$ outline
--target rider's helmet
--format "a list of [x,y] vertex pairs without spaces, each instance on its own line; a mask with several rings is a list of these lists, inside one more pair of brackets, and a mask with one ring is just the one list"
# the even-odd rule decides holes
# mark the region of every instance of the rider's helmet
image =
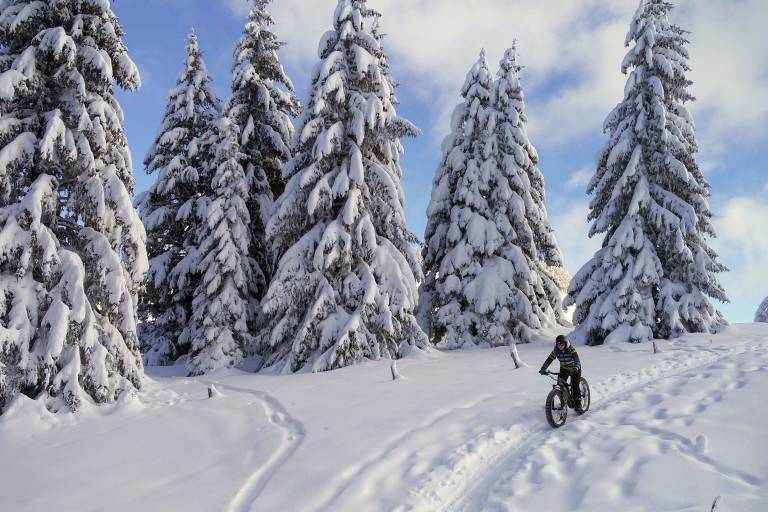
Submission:
[[556,339],[556,346],[562,350],[566,348],[567,347],[569,342],[568,342],[567,338],[563,335],[558,335]]

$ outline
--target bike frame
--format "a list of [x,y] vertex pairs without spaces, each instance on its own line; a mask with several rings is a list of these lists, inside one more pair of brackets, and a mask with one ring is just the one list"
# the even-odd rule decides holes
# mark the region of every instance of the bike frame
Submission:
[[547,374],[553,382],[553,389],[558,389],[562,393],[563,397],[566,407],[573,407],[571,398],[569,386],[567,382],[561,377],[559,372],[547,372]]

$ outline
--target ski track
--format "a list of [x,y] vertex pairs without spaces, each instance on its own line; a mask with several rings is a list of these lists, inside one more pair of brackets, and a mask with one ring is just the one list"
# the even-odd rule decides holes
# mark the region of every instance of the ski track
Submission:
[[[390,462],[394,452],[399,450],[405,453],[413,453],[420,444],[418,440],[418,435],[434,436],[436,425],[445,420],[449,420],[458,412],[470,410],[499,397],[497,394],[487,396],[463,406],[442,410],[424,424],[401,434],[387,443],[386,447],[368,460],[345,471],[341,477],[342,483],[330,486],[334,489],[329,497],[323,500],[316,510],[320,512],[330,510],[344,510],[343,506],[339,508],[334,506],[356,482],[364,481],[366,476],[377,469],[381,472],[389,472],[391,468],[386,464],[380,468],[376,467],[382,463]],[[409,449],[415,446],[414,450]]]
[[[471,446],[474,442],[467,443],[454,452],[453,463],[450,467],[434,468],[410,493],[411,502],[396,509],[397,511],[448,510],[455,512],[467,512],[480,510],[501,475],[518,473],[524,468],[526,456],[544,444],[547,438],[558,432],[545,425],[536,427],[521,425],[520,421],[537,425],[535,418],[543,415],[542,406],[526,407],[517,423],[501,431],[500,439],[508,438],[509,442],[487,447],[491,455],[485,457]],[[713,365],[725,358],[734,357],[763,348],[761,344],[747,342],[737,350],[724,346],[678,346],[673,341],[669,346],[674,350],[684,350],[690,354],[682,361],[678,358],[670,359],[636,372],[626,372],[615,375],[591,385],[592,405],[589,414],[608,408],[617,401],[661,380],[669,379],[691,371]],[[719,467],[718,470],[743,483],[755,486],[759,479],[731,468]],[[706,464],[715,465],[715,461],[703,455],[697,454],[686,438],[687,443],[681,452]],[[663,433],[657,428],[656,434],[670,437],[671,432]],[[575,416],[569,416],[569,423],[579,419]],[[511,435],[516,430],[518,435]]]
[[258,399],[269,422],[283,431],[281,444],[270,458],[253,473],[247,479],[235,495],[227,508],[228,512],[248,512],[254,509],[255,503],[270,481],[279,470],[293,455],[301,445],[306,435],[305,427],[299,420],[291,416],[287,410],[277,399],[265,392],[223,384],[219,382],[203,382],[208,385],[213,385],[220,389],[252,395]]

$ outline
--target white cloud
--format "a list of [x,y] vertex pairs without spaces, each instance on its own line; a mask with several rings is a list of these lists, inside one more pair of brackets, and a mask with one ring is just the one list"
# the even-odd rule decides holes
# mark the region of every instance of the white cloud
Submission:
[[[539,145],[564,144],[600,131],[603,119],[621,98],[624,81],[619,69],[624,52],[623,40],[637,2],[633,0],[550,0],[546,2],[483,0],[371,0],[368,5],[382,11],[396,77],[408,81],[411,90],[421,91],[426,106],[433,109],[436,139],[447,131],[449,116],[466,73],[483,46],[493,62],[515,38],[519,39],[525,70],[533,141]],[[719,152],[727,138],[737,139],[747,134],[762,134],[768,118],[768,40],[763,33],[768,14],[768,3],[764,0],[680,0],[671,20],[693,33],[691,45],[694,91],[700,100],[694,105],[706,154]],[[281,0],[271,5],[280,38],[290,43],[283,50],[283,58],[310,65],[316,57],[317,42],[324,31],[330,28],[335,0]],[[247,12],[248,0],[225,0],[231,11],[241,17]],[[541,94],[544,84],[551,94]]]
[[550,221],[555,233],[563,255],[565,268],[572,274],[576,274],[584,264],[588,262],[601,246],[602,236],[589,239],[588,235],[590,226],[587,222],[587,216],[589,212],[589,206],[587,201],[577,201],[569,204],[561,209],[562,213],[550,217]]
[[716,221],[717,239],[713,241],[714,248],[719,252],[722,262],[732,270],[721,276],[721,280],[731,300],[739,309],[739,314],[748,317],[768,293],[768,229],[766,224],[768,217],[768,202],[760,198],[742,196],[731,198],[722,209],[722,216]]
[[764,0],[709,0],[705,1],[683,0],[679,9],[680,24],[691,32],[691,78],[695,83],[692,90],[699,100],[693,106],[694,112],[716,121],[708,125],[699,124],[700,131],[714,142],[730,131],[738,131],[740,136],[753,135],[756,129],[765,134],[762,126],[768,117],[768,39],[765,35],[765,26],[768,19],[768,3]]
[[626,77],[619,72],[620,65],[626,51],[622,44],[627,30],[626,20],[622,19],[588,30],[574,28],[578,34],[568,52],[569,65],[580,74],[568,82],[568,86],[553,95],[537,98],[530,106],[531,130],[536,140],[542,140],[547,144],[561,144],[571,142],[585,135],[601,133],[604,119],[617,102],[621,100]]
[[584,189],[588,185],[594,174],[595,170],[588,167],[584,167],[572,173],[566,184],[566,188],[571,189]]
[[225,0],[226,7],[231,11],[233,15],[239,18],[247,16],[252,5],[251,0]]

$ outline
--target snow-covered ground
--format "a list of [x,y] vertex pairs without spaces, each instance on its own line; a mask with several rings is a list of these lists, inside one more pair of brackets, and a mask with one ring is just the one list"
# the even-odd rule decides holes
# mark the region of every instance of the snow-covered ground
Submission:
[[[664,352],[654,355],[649,344],[579,349],[593,392],[592,410],[583,417],[570,416],[565,427],[555,432],[547,425],[542,408],[550,383],[536,372],[551,347],[547,341],[519,347],[520,355],[531,367],[515,370],[507,349],[436,352],[398,362],[402,378],[392,381],[388,363],[370,363],[330,373],[273,377],[231,371],[190,379],[152,370],[144,392],[114,407],[87,408],[76,415],[51,415],[30,399],[20,399],[0,421],[0,510],[17,511],[324,511],[539,511],[708,511],[715,496],[722,496],[720,511],[768,511],[768,409],[762,401],[768,391],[768,325],[734,325],[718,337],[698,335],[660,344]],[[220,393],[208,400],[207,388],[212,383]]]

